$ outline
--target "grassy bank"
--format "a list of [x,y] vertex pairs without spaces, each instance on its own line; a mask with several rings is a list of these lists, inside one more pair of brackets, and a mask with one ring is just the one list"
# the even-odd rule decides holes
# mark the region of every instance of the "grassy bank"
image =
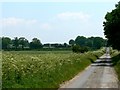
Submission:
[[81,71],[85,69],[89,64],[103,54],[103,52],[101,51],[88,52],[83,54],[78,54],[70,52],[64,52],[66,51],[61,52],[57,51],[57,52],[39,52],[34,51],[26,52],[25,51],[21,52],[15,51],[11,52],[3,51],[2,56],[2,87],[5,88],[58,88],[60,84],[72,78]]
[[113,64],[117,73],[119,81],[120,81],[120,52],[113,50],[115,51],[112,51],[111,57],[112,55]]

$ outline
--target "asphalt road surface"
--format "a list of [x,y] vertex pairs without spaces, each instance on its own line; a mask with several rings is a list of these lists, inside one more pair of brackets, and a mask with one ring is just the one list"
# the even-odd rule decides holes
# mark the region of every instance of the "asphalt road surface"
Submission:
[[113,67],[112,66],[111,58],[109,52],[109,48],[106,48],[106,53],[93,63],[89,66],[82,72],[77,75],[71,80],[60,86],[60,88],[118,88],[118,79]]

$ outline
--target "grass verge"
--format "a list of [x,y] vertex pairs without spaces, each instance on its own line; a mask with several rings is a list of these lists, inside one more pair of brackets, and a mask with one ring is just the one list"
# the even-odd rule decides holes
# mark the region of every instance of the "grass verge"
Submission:
[[112,57],[112,59],[113,65],[117,73],[119,81],[120,81],[120,52],[114,50],[111,55]]

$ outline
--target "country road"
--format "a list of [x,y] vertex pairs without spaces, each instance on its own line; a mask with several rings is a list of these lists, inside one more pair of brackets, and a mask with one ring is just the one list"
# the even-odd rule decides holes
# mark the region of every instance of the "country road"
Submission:
[[115,72],[113,67],[112,66],[111,58],[109,52],[110,52],[109,48],[106,48],[106,53],[98,59],[84,70],[84,71],[80,73],[71,80],[60,86],[60,88],[118,88],[119,84],[118,86],[118,81],[117,76]]

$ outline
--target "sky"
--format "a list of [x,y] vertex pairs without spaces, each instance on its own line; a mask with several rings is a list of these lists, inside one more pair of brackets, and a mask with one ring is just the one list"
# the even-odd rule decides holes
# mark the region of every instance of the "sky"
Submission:
[[105,38],[104,36],[103,25],[104,18],[107,12],[111,12],[115,7],[115,4],[119,3],[118,2],[118,0],[102,0],[98,2],[94,0],[89,1],[87,0],[68,0],[70,1],[64,0],[38,0],[40,1],[35,0],[31,0],[27,1],[23,0],[18,1],[12,0],[5,0],[0,2],[0,27],[1,31],[0,34],[5,37],[9,37],[13,39],[15,37],[24,37],[30,41],[34,38],[34,37],[39,39],[43,43],[68,43],[70,39],[74,39],[78,36],[84,36],[86,37],[97,36]]

